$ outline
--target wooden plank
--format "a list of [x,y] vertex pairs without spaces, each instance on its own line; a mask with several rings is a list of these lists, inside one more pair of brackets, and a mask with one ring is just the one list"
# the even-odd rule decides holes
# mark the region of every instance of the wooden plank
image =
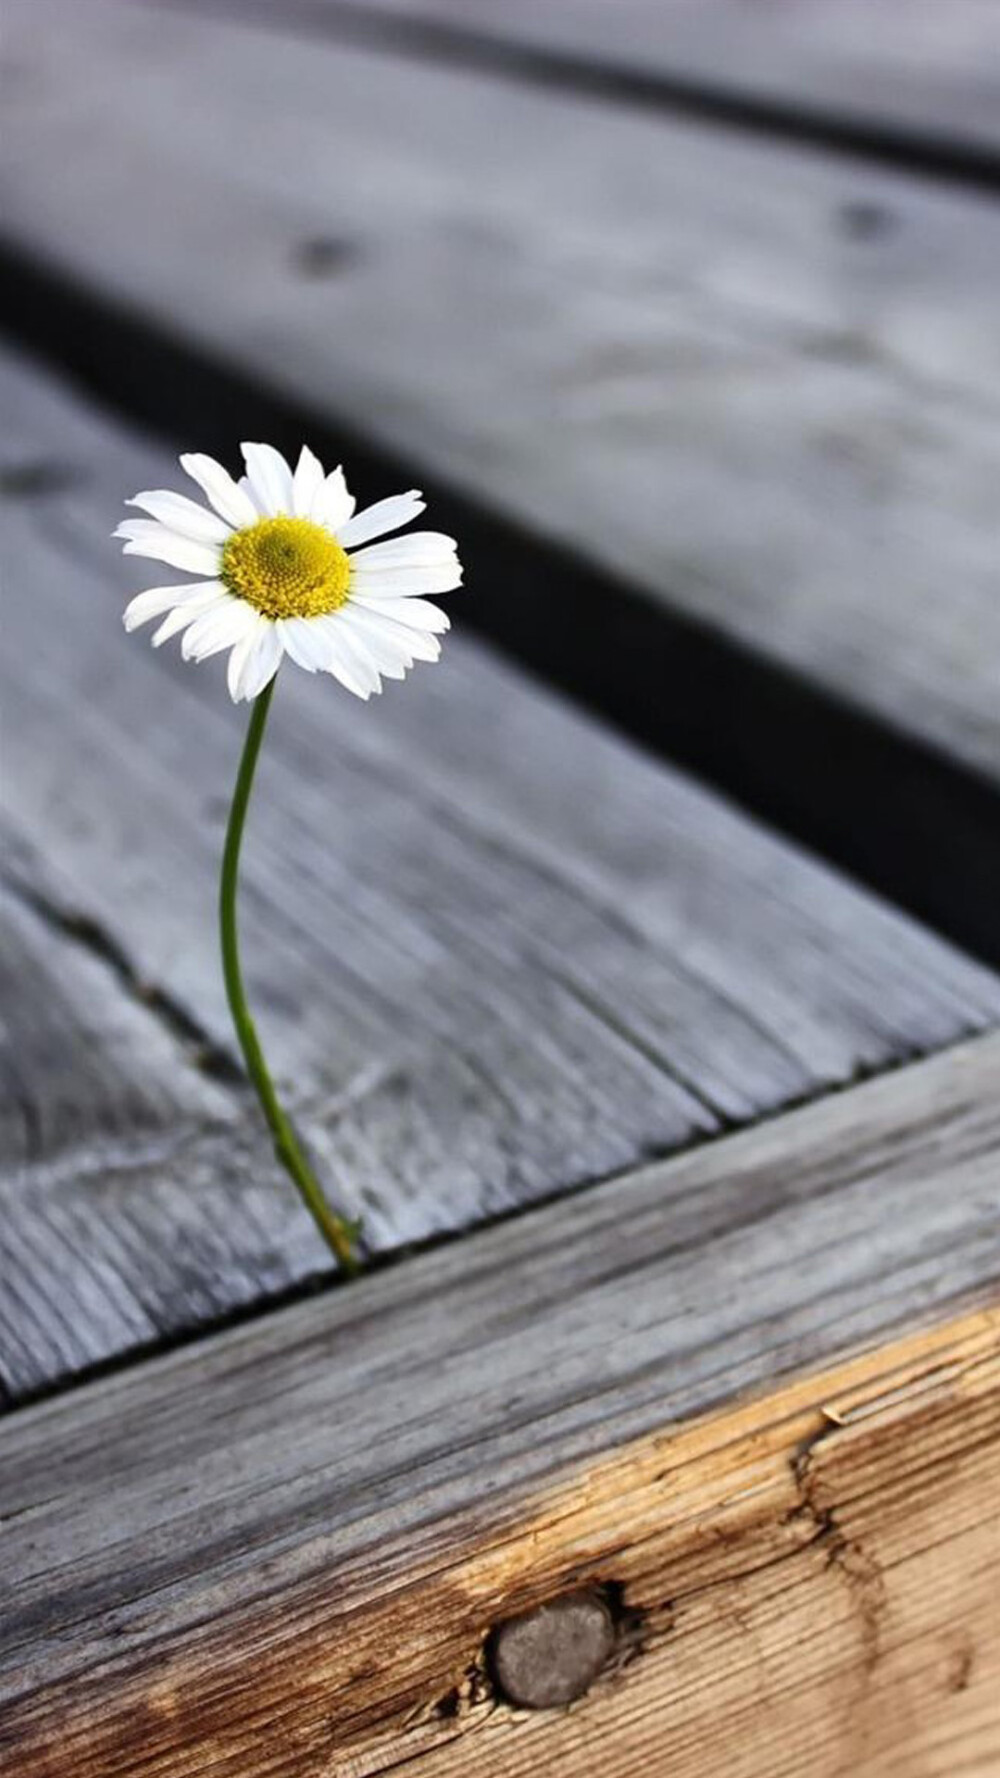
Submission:
[[[299,674],[280,687],[248,840],[243,908],[250,987],[266,1042],[324,1176],[340,1182],[376,1253],[471,1226],[998,1023],[1000,980],[550,696],[458,634],[440,665],[369,708]],[[82,917],[134,983],[159,996],[215,1056],[230,1054],[231,1037],[215,950],[215,875],[243,717],[227,703],[218,660],[200,671],[122,631],[118,612],[138,576],[117,558],[108,534],[127,491],[176,481],[175,461],[32,369],[6,358],[0,366],[7,472],[3,741],[7,819],[31,849],[17,881],[70,932]],[[51,1171],[41,1155],[17,1181],[18,1251],[37,1302],[100,1253],[107,1304],[99,1325],[79,1317],[55,1367],[28,1327],[11,1363],[10,1386],[21,1391],[133,1347],[132,1301],[139,1290],[164,1338],[324,1267],[327,1258],[269,1163],[254,1154],[252,1118],[230,1150],[213,1141],[192,1173],[166,1169],[155,1190],[111,1192],[86,1161]],[[90,1227],[82,1249],[63,1232]]]
[[[1,1737],[15,1778],[204,1772],[223,1778],[349,1778],[407,1768],[431,1775],[628,1774],[738,1769],[747,1774],[987,1776],[1000,1752],[1000,1636],[989,1570],[998,1532],[1000,1039],[991,1037],[473,1237],[338,1292],[12,1416],[0,1456],[10,1603],[3,1628]],[[495,1695],[483,1657],[488,1630],[550,1597],[600,1584],[637,1620],[637,1658],[571,1711],[513,1712]]]
[[[1000,463],[995,292],[1000,279],[1000,217],[995,204],[869,165],[490,78],[201,16],[35,0],[12,5],[6,218],[7,239],[325,418],[332,431],[346,424],[535,536],[576,552],[597,581],[551,577],[534,544],[500,560],[491,547],[474,562],[483,622],[662,744],[991,956],[1000,883],[1000,608],[995,597],[994,495]],[[629,650],[631,681],[607,669],[609,648]],[[115,379],[118,331],[111,329],[100,374]],[[117,384],[144,387],[157,373],[144,362]],[[52,334],[73,353],[73,311]],[[663,617],[637,630],[633,610]],[[818,698],[833,727],[815,727]]]
[[[512,0],[499,7],[486,0],[295,0],[294,8],[279,8],[296,25],[356,35],[384,23],[386,42],[432,54],[485,58],[489,49],[533,52],[539,78],[603,73],[611,90],[635,76],[637,95],[651,96],[659,80],[665,103],[702,99],[706,106],[727,95],[768,108],[776,121],[852,126],[874,142],[907,142],[913,152],[951,144],[957,169],[964,151],[972,167],[985,163],[996,169],[1000,135],[1000,16],[990,0],[877,0],[784,0],[780,6],[748,5],[742,0],[626,0],[560,0],[555,6]],[[277,15],[275,0],[249,0],[257,13]],[[207,0],[210,11],[236,11],[230,0]],[[529,72],[533,64],[500,59],[500,66]]]

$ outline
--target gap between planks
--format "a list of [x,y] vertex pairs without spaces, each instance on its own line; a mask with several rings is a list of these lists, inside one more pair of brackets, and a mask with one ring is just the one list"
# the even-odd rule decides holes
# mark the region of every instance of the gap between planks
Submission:
[[[789,43],[790,10],[785,6],[776,19],[715,0],[706,29],[706,8],[697,0],[668,7],[663,0],[615,0],[615,5],[532,5],[452,4],[450,0],[212,0],[146,0],[146,4],[294,34],[299,32],[444,66],[467,69],[556,92],[567,91],[611,103],[737,128],[751,135],[824,149],[993,192],[1000,188],[1000,135],[996,122],[999,91],[982,80],[1000,41],[988,16],[963,0],[968,19],[964,48],[950,79],[937,78],[932,50],[921,59],[899,51],[899,38],[887,30],[867,67],[865,54],[874,48],[869,14],[867,41],[853,20],[837,44],[838,5],[827,5],[815,43],[807,30]],[[797,10],[815,28],[818,8],[800,4]]]

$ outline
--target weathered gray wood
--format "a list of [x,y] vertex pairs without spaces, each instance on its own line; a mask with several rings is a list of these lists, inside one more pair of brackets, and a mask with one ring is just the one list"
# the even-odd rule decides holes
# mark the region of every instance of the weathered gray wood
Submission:
[[[356,28],[363,21],[448,27],[452,37],[428,38],[428,48],[497,43],[559,53],[610,71],[635,71],[645,78],[753,98],[795,116],[839,119],[886,133],[905,132],[917,143],[944,137],[975,150],[1000,148],[1000,14],[992,0],[808,0],[785,0],[778,6],[738,0],[560,0],[543,5],[528,0],[336,0],[297,0],[296,18],[330,30]],[[280,0],[248,0],[260,14],[280,18]],[[209,0],[209,10],[225,10],[229,0]]]
[[[641,1572],[657,1537],[666,1539],[659,1599],[703,1587],[715,1561],[738,1582],[733,1608],[751,1603],[739,1539],[759,1493],[781,1502],[756,1569],[814,1545],[816,1574],[846,1560],[825,1618],[844,1618],[842,1580],[862,1585],[866,1533],[851,1565],[846,1532],[809,1485],[823,1431],[836,1439],[849,1380],[808,1383],[781,1409],[780,1378],[824,1366],[850,1346],[885,1346],[878,1393],[888,1408],[888,1450],[866,1482],[869,1529],[880,1492],[899,1515],[936,1481],[895,1466],[909,1367],[923,1348],[916,1332],[965,1304],[995,1303],[1000,1261],[1000,1039],[990,1037],[435,1252],[349,1288],[12,1416],[0,1452],[0,1486],[10,1598],[2,1634],[2,1728],[18,1774],[48,1773],[46,1733],[82,1775],[211,1770],[271,1774],[385,1772],[462,1729],[457,1704],[433,1711],[477,1651],[500,1600],[515,1612],[550,1588]],[[945,1537],[960,1451],[975,1446],[979,1343],[942,1383],[954,1410],[936,1535]],[[741,1411],[727,1433],[673,1443],[684,1422],[765,1384],[771,1400]],[[916,1422],[933,1425],[934,1365],[930,1359]],[[697,1559],[678,1572],[685,1545],[670,1532],[692,1521]],[[854,1628],[842,1664],[879,1656]],[[840,1443],[865,1450],[865,1414]],[[595,1461],[609,1451],[623,1456],[609,1472]],[[495,1769],[433,1764],[431,1773]]]
[[[471,1225],[998,1022],[999,980],[541,690],[457,634],[440,665],[368,707],[298,673],[281,684],[247,839],[243,909],[248,978],[267,1045],[324,1174],[340,1182],[378,1252]],[[228,705],[218,661],[198,670],[122,631],[118,615],[128,591],[142,580],[108,537],[127,492],[177,481],[172,456],[87,407],[43,374],[8,359],[1,365],[5,478],[4,796],[12,829],[31,848],[25,863],[12,851],[7,868],[69,924],[80,914],[110,943],[133,981],[154,986],[212,1050],[232,1043],[215,950],[214,897],[222,828],[244,718]],[[98,1254],[107,1306],[99,1324],[76,1316],[54,1362],[29,1323],[8,1353],[11,1387],[25,1389],[134,1344],[136,1294],[164,1336],[321,1267],[325,1256],[267,1161],[246,1159],[257,1126],[251,1120],[229,1154],[218,1139],[139,1189],[112,1190],[84,1153],[53,1168],[42,1155],[4,1188],[17,1196],[15,1255],[22,1297],[75,1292]],[[14,1053],[28,1008],[20,995],[11,1008]]]
[[[994,204],[851,161],[506,82],[245,24],[82,0],[11,0],[4,227],[16,242],[274,385],[353,424],[489,505],[582,552],[603,569],[981,773],[996,785],[1000,758],[1000,604],[996,597],[995,491],[1000,470],[1000,212]],[[330,275],[311,275],[313,243],[333,243]]]

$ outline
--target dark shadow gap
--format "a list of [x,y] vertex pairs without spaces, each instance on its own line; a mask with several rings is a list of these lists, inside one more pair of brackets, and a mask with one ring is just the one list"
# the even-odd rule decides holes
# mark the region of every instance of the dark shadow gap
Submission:
[[962,134],[934,127],[918,128],[859,111],[847,114],[823,103],[738,91],[730,84],[614,60],[599,60],[597,53],[529,43],[449,20],[375,13],[355,0],[155,0],[161,7],[244,24],[315,36],[440,66],[470,70],[555,92],[566,92],[614,103],[732,127],[777,141],[791,141],[865,159],[890,167],[991,192],[1000,191],[1000,149]]
[[[476,597],[463,604],[461,617],[521,663],[674,764],[680,765],[992,965],[1000,968],[1000,786],[736,641],[642,594],[561,547],[483,509],[452,489],[423,476],[437,525],[458,535]],[[9,247],[0,244],[0,322],[17,341],[61,367],[102,403],[184,445],[231,459],[239,437],[266,436],[286,452],[298,450],[304,436],[328,459],[350,458],[355,479],[376,493],[411,483],[415,466],[373,446],[353,429],[273,391]]]

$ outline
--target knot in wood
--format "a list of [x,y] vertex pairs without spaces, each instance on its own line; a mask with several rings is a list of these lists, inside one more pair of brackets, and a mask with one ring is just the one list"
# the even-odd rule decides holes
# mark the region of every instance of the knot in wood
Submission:
[[617,1641],[617,1625],[607,1601],[596,1591],[583,1591],[554,1598],[532,1611],[499,1625],[491,1637],[490,1662],[496,1687],[510,1703],[529,1708],[552,1708],[565,1705],[584,1694],[610,1659]]

